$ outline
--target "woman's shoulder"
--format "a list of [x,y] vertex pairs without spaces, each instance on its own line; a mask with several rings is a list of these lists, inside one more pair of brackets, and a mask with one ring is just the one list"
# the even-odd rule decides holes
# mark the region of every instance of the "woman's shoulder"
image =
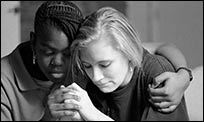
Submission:
[[[19,50],[22,46],[26,44],[27,46],[28,42],[24,43],[22,43],[17,46],[10,54],[6,56],[1,58],[1,81],[2,85],[5,85],[6,86],[10,84],[14,85],[16,84],[16,80],[19,79],[19,75],[17,74],[24,74],[20,76],[25,77],[26,77],[25,75],[25,71],[26,73],[24,66],[25,68],[23,61],[22,62],[22,57],[20,53],[20,50]],[[6,88],[8,88],[7,86]]]
[[144,53],[143,57],[142,66],[144,72],[147,73],[154,75],[157,75],[163,72],[168,71],[174,71],[173,65],[164,57],[159,55],[150,54],[147,50],[144,49]]
[[6,56],[2,58],[1,59],[1,80],[3,76],[11,76],[13,74],[12,69],[12,67],[9,62],[9,57],[11,55]]
[[2,93],[7,92],[11,92],[13,91],[13,87],[15,87],[15,76],[13,70],[12,65],[10,65],[9,61],[9,57],[7,56],[1,59],[1,87],[2,87],[1,91]]

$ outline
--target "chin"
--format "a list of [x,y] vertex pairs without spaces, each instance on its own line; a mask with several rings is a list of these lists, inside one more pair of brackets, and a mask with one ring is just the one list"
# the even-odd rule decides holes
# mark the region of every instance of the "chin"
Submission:
[[62,78],[57,78],[51,77],[49,78],[52,82],[57,83],[58,83],[62,81]]
[[100,88],[100,90],[104,93],[110,93],[114,91],[116,89],[106,88]]

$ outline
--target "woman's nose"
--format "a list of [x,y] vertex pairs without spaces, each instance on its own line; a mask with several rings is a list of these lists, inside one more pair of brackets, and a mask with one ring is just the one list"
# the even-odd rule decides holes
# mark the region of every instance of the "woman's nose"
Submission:
[[96,82],[96,81],[100,81],[103,77],[103,75],[102,71],[98,68],[93,68],[92,79],[92,80]]

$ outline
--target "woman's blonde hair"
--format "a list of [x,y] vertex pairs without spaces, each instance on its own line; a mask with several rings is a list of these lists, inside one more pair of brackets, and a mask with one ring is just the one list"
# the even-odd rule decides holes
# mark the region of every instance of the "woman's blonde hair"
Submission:
[[113,43],[116,44],[116,48],[120,50],[130,61],[132,65],[132,67],[141,67],[142,58],[143,54],[143,48],[142,48],[140,39],[138,35],[134,29],[128,22],[127,18],[120,12],[110,7],[104,7],[86,17],[79,30],[79,32],[77,36],[75,41],[72,43],[71,47],[74,61],[77,65],[81,71],[83,71],[81,67],[80,58],[80,53],[79,53],[81,49],[87,47],[91,42],[95,40],[99,40],[102,36],[109,35],[114,38],[112,39]]

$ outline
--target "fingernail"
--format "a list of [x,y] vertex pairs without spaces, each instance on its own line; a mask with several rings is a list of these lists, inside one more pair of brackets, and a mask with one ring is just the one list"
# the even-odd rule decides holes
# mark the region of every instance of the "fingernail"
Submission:
[[66,103],[68,103],[70,101],[67,99],[63,101]]
[[65,86],[63,85],[61,85],[60,88],[65,88]]

